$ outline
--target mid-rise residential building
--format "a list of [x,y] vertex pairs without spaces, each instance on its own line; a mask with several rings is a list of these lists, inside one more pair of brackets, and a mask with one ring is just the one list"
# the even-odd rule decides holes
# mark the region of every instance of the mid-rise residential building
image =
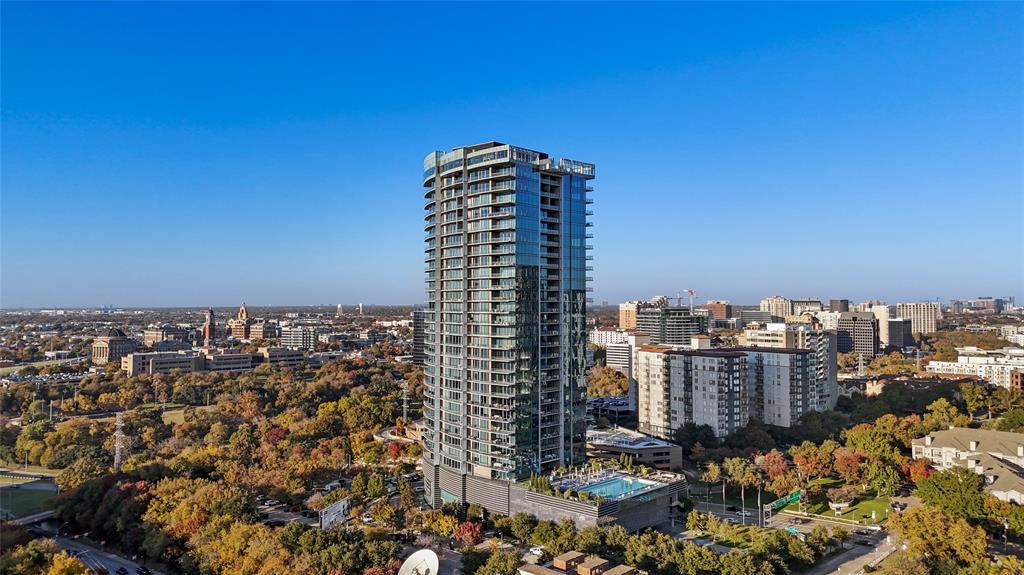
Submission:
[[284,326],[280,328],[280,340],[281,346],[291,349],[302,350],[315,350],[318,340],[319,331],[316,326],[298,325]]
[[760,311],[767,312],[776,317],[783,318],[794,314],[793,303],[790,299],[781,296],[771,296],[761,300],[759,307]]
[[747,347],[735,349],[745,354],[748,396],[750,400],[749,417],[770,425],[789,427],[798,423],[802,415],[817,409],[817,377],[814,353],[808,349]]
[[637,383],[632,371],[634,350],[640,346],[650,344],[650,336],[644,332],[633,330],[627,335],[627,340],[621,343],[611,344],[606,347],[606,366],[620,372],[627,378],[628,386],[627,400],[630,410],[637,411]]
[[748,403],[745,365],[746,357],[744,353],[715,350],[685,350],[659,345],[640,346],[634,353],[634,372],[638,388],[638,428],[640,432],[670,440],[675,431],[686,423],[709,425],[718,437],[723,437],[744,426],[748,420]]
[[957,361],[930,361],[926,367],[926,371],[934,373],[968,375],[976,376],[1001,387],[1011,387],[1012,383],[1013,372],[1024,371],[1024,348],[1005,348],[998,350],[986,350],[972,346],[956,348],[958,355]]
[[849,312],[850,310],[849,299],[831,299],[829,305],[829,311],[834,312]]
[[588,210],[589,180],[594,179],[594,165],[496,142],[430,153],[424,161],[426,296],[426,387],[423,473],[426,500],[434,508],[448,501],[477,504],[493,512],[511,515],[516,481],[584,461],[586,414],[585,396]]
[[837,327],[837,352],[842,353],[854,353],[863,355],[867,361],[878,355],[880,351],[878,321],[874,314],[867,312],[849,312],[840,314]]
[[621,329],[633,329],[637,328],[637,317],[640,310],[651,308],[663,308],[668,306],[669,301],[667,296],[657,296],[647,301],[641,301],[637,300],[623,303],[619,305],[618,327]]
[[695,335],[709,333],[709,320],[708,316],[694,315],[689,308],[683,307],[644,308],[639,312],[637,320],[637,329],[649,335],[651,343],[669,345],[688,345]]
[[849,313],[847,312],[830,311],[826,312],[819,312],[812,314],[820,323],[821,329],[834,331],[838,330],[839,319],[842,313]]
[[120,329],[116,328],[112,328],[100,336],[94,339],[91,346],[91,358],[93,363],[97,365],[104,365],[110,362],[118,362],[124,357],[134,352],[137,347],[137,341],[129,337]]
[[912,329],[915,334],[929,334],[937,331],[938,322],[941,317],[941,305],[937,302],[925,302],[923,303],[898,303],[896,306],[896,317],[911,319]]
[[955,466],[964,467],[983,476],[985,490],[1000,500],[1020,505],[1024,503],[1024,438],[1024,434],[984,429],[962,428],[951,428],[933,432],[924,437],[912,440],[912,455],[914,459],[926,459],[939,470],[949,469]]
[[[833,409],[838,399],[837,376],[837,334],[832,331],[818,329],[810,324],[791,324],[771,323],[763,326],[755,325],[745,330],[738,339],[741,346],[780,349],[797,349],[810,351],[813,374],[808,392],[808,407],[813,410],[822,411]],[[800,412],[803,407],[798,401],[793,407]]]
[[733,307],[729,301],[713,300],[701,306],[705,309],[709,311],[713,320],[726,320],[733,317]]
[[915,346],[915,341],[913,335],[913,329],[911,320],[903,318],[893,318],[888,320],[888,339],[887,346],[899,349]]
[[611,344],[621,343],[625,342],[631,330],[619,328],[599,327],[591,330],[589,334],[589,342],[594,345],[605,347]]

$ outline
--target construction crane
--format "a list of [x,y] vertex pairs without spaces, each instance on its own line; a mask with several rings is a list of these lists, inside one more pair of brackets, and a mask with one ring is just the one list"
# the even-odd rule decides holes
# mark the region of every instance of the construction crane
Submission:
[[[692,314],[694,307],[694,298],[696,295],[696,291],[692,289],[688,289],[684,291],[689,297],[689,309]],[[676,297],[678,307],[683,307],[683,296],[681,292],[677,292]]]

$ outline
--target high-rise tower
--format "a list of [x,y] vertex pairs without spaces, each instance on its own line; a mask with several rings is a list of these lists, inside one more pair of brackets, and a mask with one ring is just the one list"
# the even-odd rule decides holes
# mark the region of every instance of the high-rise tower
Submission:
[[496,142],[428,154],[424,162],[426,296],[425,329],[426,423],[424,465],[426,495],[432,506],[447,501],[469,501],[488,506],[488,486],[583,461],[585,433],[585,320],[587,297],[588,181],[594,178],[594,165]]
[[202,332],[204,341],[204,348],[210,348],[213,344],[216,337],[216,325],[215,316],[211,307],[205,314],[205,321]]

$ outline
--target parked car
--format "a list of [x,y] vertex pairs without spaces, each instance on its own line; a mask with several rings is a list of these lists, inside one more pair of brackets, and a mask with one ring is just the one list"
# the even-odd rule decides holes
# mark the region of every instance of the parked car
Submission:
[[536,556],[542,556],[543,554],[543,547],[539,546],[535,546],[537,547],[533,547],[528,551],[532,554]]
[[870,541],[861,539],[859,539],[854,541],[855,544],[863,546],[873,546],[873,545]]

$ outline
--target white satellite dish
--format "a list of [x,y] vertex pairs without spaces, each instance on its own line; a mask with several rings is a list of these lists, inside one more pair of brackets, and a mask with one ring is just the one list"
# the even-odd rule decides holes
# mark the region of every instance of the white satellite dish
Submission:
[[397,575],[438,575],[439,571],[439,560],[435,552],[429,549],[422,549],[413,553],[409,558],[405,560],[400,569]]

